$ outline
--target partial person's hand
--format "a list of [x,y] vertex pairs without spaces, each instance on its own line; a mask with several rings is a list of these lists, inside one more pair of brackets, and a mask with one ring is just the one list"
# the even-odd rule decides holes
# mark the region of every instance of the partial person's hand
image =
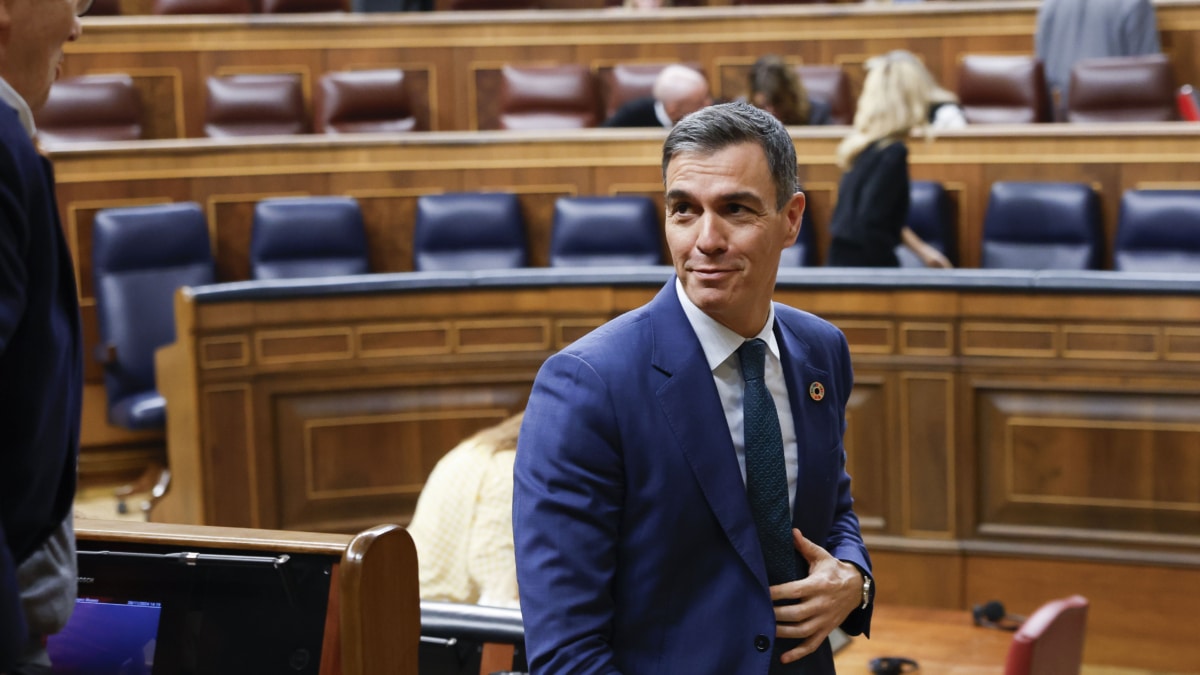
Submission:
[[949,269],[953,268],[953,264],[949,260],[944,254],[931,246],[929,246],[922,256],[922,260],[925,266],[932,268]]
[[813,653],[861,602],[863,581],[862,572],[852,564],[835,559],[829,552],[805,538],[797,528],[792,530],[795,547],[808,563],[809,571],[807,578],[770,587],[772,601],[791,600],[795,603],[774,607],[777,624],[776,638],[801,639],[801,644],[781,656],[782,663],[790,663]]

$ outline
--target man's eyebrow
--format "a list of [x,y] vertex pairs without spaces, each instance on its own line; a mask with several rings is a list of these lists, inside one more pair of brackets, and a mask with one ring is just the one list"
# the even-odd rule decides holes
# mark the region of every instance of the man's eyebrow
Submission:
[[691,194],[684,190],[676,188],[668,191],[665,196],[666,201],[670,202],[671,201],[686,200],[691,199]]
[[745,191],[740,191],[721,195],[720,200],[727,203],[733,202],[740,203],[750,202],[762,207],[766,207],[766,201],[755,192]]

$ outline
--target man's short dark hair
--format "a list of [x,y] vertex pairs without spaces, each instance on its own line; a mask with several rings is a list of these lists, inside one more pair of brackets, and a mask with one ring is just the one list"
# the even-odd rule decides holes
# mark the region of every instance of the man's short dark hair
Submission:
[[749,142],[760,144],[765,154],[769,170],[774,179],[776,194],[776,210],[782,210],[798,189],[796,150],[787,130],[773,115],[747,103],[735,102],[706,107],[685,117],[672,128],[663,146],[662,170],[665,184],[668,165],[674,156],[685,151],[708,155],[733,145]]

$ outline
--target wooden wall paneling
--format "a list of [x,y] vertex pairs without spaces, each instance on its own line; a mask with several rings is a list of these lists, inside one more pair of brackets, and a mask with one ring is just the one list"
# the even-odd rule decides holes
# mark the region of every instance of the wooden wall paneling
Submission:
[[203,474],[211,478],[205,487],[206,522],[239,527],[258,527],[275,523],[264,523],[258,500],[257,479],[257,463],[255,459],[253,396],[249,384],[236,382],[200,386],[199,400],[200,422],[204,431],[201,438],[200,453],[206,465]]
[[368,240],[370,268],[374,273],[385,273],[411,271],[414,265],[413,240],[416,204],[419,197],[428,193],[421,189],[399,189],[386,189],[347,190],[345,194],[358,200],[362,212]]
[[966,562],[956,549],[948,548],[942,551],[917,551],[899,550],[878,546],[876,539],[869,536],[867,542],[871,557],[876,591],[875,600],[878,604],[933,607],[951,609],[962,609],[967,603],[963,593],[965,582]]
[[523,405],[532,381],[526,376],[520,381],[499,381],[480,386],[413,384],[393,384],[397,377],[362,379],[331,388],[327,380],[306,391],[293,385],[272,394],[272,418],[278,430],[281,521],[285,527],[340,531],[355,528],[355,524],[381,518],[404,525],[410,520],[422,486],[439,459],[464,438],[509,416]]
[[1118,390],[1076,379],[1030,391],[1027,384],[1010,389],[997,384],[976,386],[981,476],[980,532],[1053,540],[1069,529],[1091,538],[1120,540],[1134,534],[1147,543],[1172,541],[1175,537],[1200,531],[1200,429],[1190,415],[1197,403],[1194,392],[1157,393],[1162,390],[1132,383]]
[[[155,354],[156,387],[172,409],[167,431],[167,466],[172,473],[172,481],[165,496],[156,504],[150,515],[152,519],[162,522],[205,524],[212,522],[206,509],[208,498],[206,487],[211,475],[207,470],[201,434],[204,426],[200,416],[199,370],[205,367],[205,355],[194,340],[187,339],[194,331],[194,314],[184,292],[178,290],[175,295],[177,341],[161,349]],[[158,373],[170,373],[169,377],[159,377]]]
[[1027,615],[1047,601],[1077,593],[1089,598],[1090,604],[1084,652],[1084,663],[1139,668],[1154,672],[1189,672],[1195,669],[1195,640],[1189,625],[1175,616],[1175,608],[1192,607],[1200,600],[1200,568],[1183,569],[1160,565],[1107,564],[1072,560],[1024,560],[1001,555],[967,557],[964,577],[967,603],[975,604],[998,598],[1009,612]]
[[855,509],[864,532],[882,533],[897,532],[896,523],[889,521],[888,515],[896,513],[895,502],[898,491],[893,490],[898,476],[898,458],[890,451],[896,446],[891,441],[895,427],[894,414],[889,405],[892,386],[888,378],[870,371],[856,372],[854,388],[847,406],[847,429],[844,441],[847,457],[847,470],[851,477]]
[[954,375],[942,372],[909,371],[900,374],[897,388],[899,412],[900,488],[904,493],[904,503],[901,512],[902,530],[905,534],[929,537],[952,537],[956,531],[954,496],[958,493],[954,441],[955,400],[953,396]]

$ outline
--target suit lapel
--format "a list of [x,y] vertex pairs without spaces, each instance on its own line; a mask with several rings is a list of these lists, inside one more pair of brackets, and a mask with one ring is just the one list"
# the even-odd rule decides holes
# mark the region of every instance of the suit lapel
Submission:
[[704,354],[676,296],[675,283],[673,279],[652,301],[650,314],[653,330],[652,365],[666,375],[667,379],[657,392],[659,402],[673,434],[691,468],[705,498],[731,544],[755,576],[766,587],[765,566],[725,416]]
[[808,461],[816,449],[805,446],[811,435],[808,431],[812,422],[809,418],[810,407],[813,403],[809,389],[811,383],[820,382],[826,385],[830,382],[830,373],[810,366],[808,345],[792,328],[783,322],[777,309],[776,333],[781,345],[781,357],[797,441],[798,466],[797,493],[793,510],[793,524],[803,532],[807,532],[806,511],[801,507],[806,503],[811,503],[815,495],[810,494],[813,484],[805,480]]

